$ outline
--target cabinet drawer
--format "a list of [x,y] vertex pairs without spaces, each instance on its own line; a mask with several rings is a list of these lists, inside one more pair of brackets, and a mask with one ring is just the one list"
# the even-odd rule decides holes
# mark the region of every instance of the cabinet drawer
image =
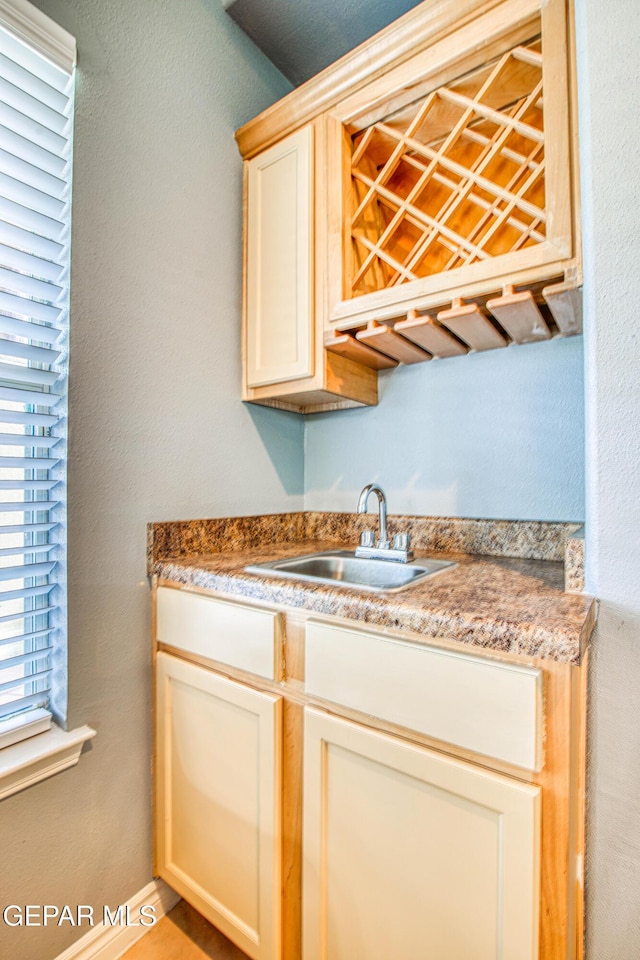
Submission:
[[281,641],[280,614],[274,611],[170,588],[159,587],[157,591],[157,642],[201,656],[271,679],[281,679]]
[[539,669],[505,663],[408,642],[370,632],[349,629],[315,621],[307,623],[305,645],[305,684],[309,694],[402,726],[455,745],[530,770],[539,770],[542,765],[542,673]]

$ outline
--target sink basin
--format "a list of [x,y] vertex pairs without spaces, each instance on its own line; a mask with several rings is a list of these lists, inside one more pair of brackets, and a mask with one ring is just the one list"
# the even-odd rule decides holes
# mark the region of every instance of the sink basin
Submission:
[[287,578],[374,591],[392,592],[404,589],[424,579],[456,565],[453,561],[421,559],[406,564],[382,559],[365,559],[357,557],[350,551],[330,551],[256,564],[245,567],[247,572],[268,576]]

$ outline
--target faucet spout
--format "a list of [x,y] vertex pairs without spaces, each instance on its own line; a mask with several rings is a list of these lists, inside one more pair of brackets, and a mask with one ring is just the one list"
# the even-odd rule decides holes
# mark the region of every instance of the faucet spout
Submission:
[[359,498],[357,510],[359,514],[366,513],[369,496],[371,493],[375,494],[378,500],[379,514],[379,537],[377,545],[379,549],[387,549],[390,545],[387,532],[387,509],[386,498],[384,492],[380,486],[376,484],[369,484],[363,488]]

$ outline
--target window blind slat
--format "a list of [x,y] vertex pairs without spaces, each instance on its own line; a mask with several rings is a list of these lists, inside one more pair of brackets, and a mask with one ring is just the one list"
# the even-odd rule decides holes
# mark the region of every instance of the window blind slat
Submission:
[[0,356],[7,357],[13,357],[19,360],[24,360],[34,363],[51,365],[55,364],[60,355],[60,351],[7,339],[0,336]]
[[[27,553],[32,554],[41,554],[50,552],[56,548],[57,544],[33,544],[27,547],[23,546],[17,547],[4,548],[0,549],[0,557],[9,556],[22,555]],[[24,613],[16,615],[11,614],[11,617],[0,617],[0,622],[9,619],[14,619],[18,616],[23,617]]]
[[[17,202],[35,212],[46,217],[59,220],[64,210],[64,202],[60,199],[33,185],[20,177],[12,176],[0,170],[0,190],[4,195],[8,194]],[[26,164],[22,169],[22,173],[29,173]]]
[[[24,611],[17,614],[13,614],[1,617],[0,618],[0,623],[7,623],[14,622],[21,619],[24,619],[25,615]],[[39,616],[47,615],[57,609],[55,606],[47,606],[36,609],[38,610],[32,612],[35,613]]]
[[55,324],[59,317],[61,312],[61,308],[22,297],[13,294],[0,291],[0,310],[10,313],[17,314],[36,320],[46,321]]
[[47,561],[39,563],[14,566],[4,568],[0,567],[0,581],[9,581],[17,579],[43,577],[48,575],[53,569],[57,561]]
[[0,125],[5,130],[16,136],[22,137],[31,145],[30,149],[39,149],[59,157],[59,166],[67,162],[65,155],[67,148],[68,140],[66,136],[50,130],[41,124],[0,100]]
[[48,371],[0,362],[0,379],[27,383],[31,386],[39,385],[51,387],[55,383],[59,376],[58,372],[52,371]]
[[[64,175],[67,162],[66,158],[57,153],[50,150],[30,137],[12,128],[11,120],[21,116],[14,111],[15,117],[4,117],[3,115],[9,107],[4,112],[0,106],[0,142],[5,150],[13,157],[24,158],[41,170],[48,174],[61,179],[63,188],[66,182]],[[8,124],[2,121],[8,119]],[[37,130],[33,131],[37,136]]]
[[[56,393],[47,393],[16,386],[6,386],[0,385],[0,405],[7,402],[42,406],[50,408],[56,405],[60,399],[60,395]],[[0,422],[9,422],[4,420],[0,416]]]
[[10,82],[57,112],[64,114],[68,105],[68,98],[62,90],[58,90],[43,79],[24,67],[16,60],[4,53],[0,53],[0,75]]
[[[24,150],[28,142],[24,141],[23,156],[16,156],[9,148],[8,137],[3,137],[0,141],[3,145],[0,149],[0,171],[8,176],[41,192],[49,197],[56,198],[60,202],[59,209],[61,213],[64,208],[64,204],[61,199],[66,188],[65,180],[42,167],[38,161],[37,153],[35,149]],[[20,144],[16,142],[15,147],[19,148]]]
[[35,298],[55,303],[64,291],[62,287],[48,280],[44,280],[0,266],[0,286]]
[[54,283],[58,281],[62,272],[61,266],[48,260],[34,256],[16,248],[0,243],[0,265],[6,268],[14,269]]
[[25,480],[19,479],[11,480],[0,479],[0,491],[5,492],[3,491],[21,490],[34,492],[41,491],[49,491],[61,481],[56,479],[40,480]]
[[[24,688],[28,685],[30,686],[33,682],[46,677],[51,673],[51,668],[30,673],[25,676],[0,683],[0,694],[14,688]],[[1,671],[0,678],[3,674],[4,670]],[[2,669],[2,664],[0,661],[0,669]]]
[[[25,229],[1,218],[0,214],[0,241],[10,246],[18,248],[28,256],[32,256],[55,262],[58,273],[54,279],[59,275],[62,268],[60,261],[64,250],[63,245],[55,240],[39,235],[31,229]],[[40,275],[36,269],[36,274]]]
[[0,433],[0,446],[9,446],[28,447],[49,449],[59,442],[60,437],[42,436],[30,436],[22,434]]
[[62,136],[68,121],[64,114],[51,108],[41,101],[27,93],[6,79],[0,76],[0,98],[7,104],[48,129]]
[[17,637],[4,638],[0,641],[0,645],[3,646],[13,643],[21,642],[26,640],[31,641],[38,640],[47,636],[53,632],[52,629],[45,629],[43,630],[37,631],[27,634],[22,634]]
[[0,218],[4,219],[27,232],[32,231],[46,240],[59,242],[63,233],[64,225],[61,221],[44,215],[0,194]]
[[40,470],[48,470],[57,465],[60,461],[54,458],[40,458],[24,456],[25,457],[8,457],[0,456],[0,469]]
[[22,654],[14,657],[0,658],[0,669],[8,669],[23,664],[30,664],[47,659],[52,650],[52,646],[48,646],[39,649],[27,654]]
[[0,534],[7,534],[24,536],[34,534],[47,533],[58,525],[58,521],[52,521],[48,522],[41,522],[22,524],[4,524],[0,525]]
[[7,334],[11,336],[18,337],[42,343],[54,344],[57,340],[60,334],[60,327],[55,327],[29,321],[21,320],[0,313],[0,333]]
[[7,717],[14,714],[19,715],[21,711],[25,711],[28,707],[37,706],[46,706],[48,699],[48,692],[44,689],[42,692],[17,698],[5,704],[0,704],[0,718]]
[[[31,600],[49,593],[53,590],[56,584],[50,583],[31,587],[7,591],[3,591],[0,597],[1,601],[6,601],[18,599],[24,599]],[[26,614],[23,612],[23,616]]]
[[59,418],[53,414],[44,414],[2,409],[2,401],[0,401],[0,424],[16,424],[35,427],[52,428],[59,422]]
[[0,502],[0,516],[5,513],[22,512],[27,512],[31,513],[38,512],[47,512],[59,505],[59,501],[55,500],[40,500],[36,501],[24,501],[20,502],[10,501],[6,501]]

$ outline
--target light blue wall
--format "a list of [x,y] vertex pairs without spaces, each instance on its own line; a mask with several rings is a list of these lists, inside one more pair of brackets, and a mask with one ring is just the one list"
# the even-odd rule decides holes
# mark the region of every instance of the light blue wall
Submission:
[[354,511],[359,491],[368,482],[377,480],[386,492],[391,511],[434,515],[521,519],[580,520],[584,519],[584,438],[582,337],[521,346],[400,368],[380,376],[380,403],[378,407],[306,417],[305,504],[306,509]]

